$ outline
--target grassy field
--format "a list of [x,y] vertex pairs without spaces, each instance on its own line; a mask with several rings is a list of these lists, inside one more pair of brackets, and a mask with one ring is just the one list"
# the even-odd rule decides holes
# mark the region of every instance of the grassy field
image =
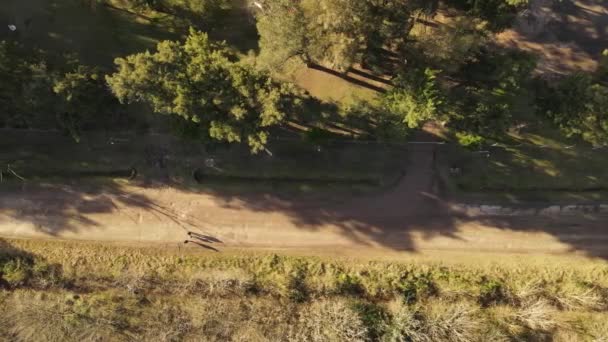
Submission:
[[446,176],[453,192],[469,198],[482,198],[490,196],[507,200],[552,200],[575,201],[603,200],[608,198],[608,175],[605,171],[608,167],[607,149],[597,149],[579,140],[565,138],[546,126],[541,131],[507,135],[495,144],[491,143],[484,147],[472,150],[453,146],[446,148],[445,159],[446,167],[460,167],[460,174]]
[[173,30],[155,23],[155,18],[136,16],[119,7],[115,8],[103,5],[95,1],[77,0],[54,0],[50,1],[42,0],[6,0],[0,8],[0,16],[2,23],[13,23],[18,27],[16,39],[30,45],[54,51],[76,54],[84,63],[108,67],[112,66],[114,58],[135,52],[153,48],[158,41],[166,39],[175,39],[179,35]]
[[381,341],[471,341],[549,340],[558,341],[602,341],[608,338],[608,265],[605,261],[547,256],[489,256],[482,259],[473,254],[383,256],[375,260],[286,255],[230,250],[222,254],[203,253],[196,249],[116,246],[87,243],[2,240],[0,244],[0,267],[1,271],[0,308],[12,314],[0,317],[0,336],[12,341],[59,340],[67,341],[124,340],[169,341],[174,340],[247,341]]
[[372,102],[377,98],[378,94],[376,91],[359,86],[348,82],[341,78],[317,70],[309,69],[302,67],[295,72],[292,79],[301,87],[307,90],[313,96],[323,101],[339,103],[348,105],[362,101],[367,101]]
[[[220,146],[206,150],[203,146],[181,142],[169,136],[101,133],[91,134],[80,144],[76,144],[68,137],[55,133],[2,131],[3,138],[0,142],[0,162],[4,182],[21,183],[20,176],[27,181],[42,182],[54,181],[68,182],[94,178],[128,178],[137,174],[135,181],[151,180],[170,181],[175,185],[201,190],[260,190],[264,189],[309,191],[349,189],[362,191],[394,184],[406,170],[407,150],[402,147],[370,143],[327,143],[319,145],[303,140],[272,141],[268,146],[269,153],[252,155],[246,146]],[[195,170],[199,179],[195,179]]]

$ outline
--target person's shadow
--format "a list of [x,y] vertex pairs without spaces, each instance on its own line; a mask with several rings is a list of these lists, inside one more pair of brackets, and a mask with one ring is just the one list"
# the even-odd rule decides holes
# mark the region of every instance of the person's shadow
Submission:
[[188,244],[189,243],[197,245],[203,248],[211,250],[216,252],[220,252],[218,249],[213,247],[196,241],[190,240],[186,240],[185,239],[184,244]]
[[212,236],[202,234],[194,232],[188,232],[188,235],[190,238],[199,240],[203,242],[210,243],[222,243],[222,241]]
[[219,252],[219,250],[207,244],[222,243],[222,241],[214,237],[194,232],[187,232],[189,239],[184,241],[184,244],[192,243],[206,249],[209,249],[214,251]]

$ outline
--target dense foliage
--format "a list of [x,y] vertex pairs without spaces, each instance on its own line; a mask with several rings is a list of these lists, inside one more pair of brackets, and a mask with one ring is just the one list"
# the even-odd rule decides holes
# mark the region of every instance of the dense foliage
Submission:
[[[535,59],[523,53],[511,52],[504,53],[483,49],[468,60],[463,60],[452,73],[420,68],[413,66],[404,71],[395,83],[395,87],[384,95],[384,109],[390,112],[398,114],[409,127],[415,128],[428,121],[439,121],[460,131],[489,136],[503,132],[510,127],[519,102],[528,97],[531,81],[530,75],[535,67]],[[448,77],[452,83],[448,85],[446,81]]]
[[428,3],[404,0],[377,1],[373,0],[358,1],[342,0],[300,0],[296,1],[281,0],[279,1],[259,1],[261,8],[258,14],[258,29],[260,36],[261,59],[270,67],[279,67],[291,58],[299,58],[308,65],[319,64],[341,71],[346,70],[354,64],[362,61],[367,51],[388,46],[395,48],[404,44],[415,19],[414,14],[424,10],[432,10]]
[[150,105],[155,112],[164,114],[177,115],[193,128],[194,135],[200,132],[203,138],[207,137],[228,142],[247,142],[254,153],[262,150],[268,139],[268,129],[281,123],[289,112],[294,110],[300,103],[289,85],[275,82],[266,75],[251,68],[231,61],[227,50],[220,45],[210,42],[206,34],[192,30],[184,44],[167,41],[159,43],[154,53],[147,52],[117,59],[118,72],[106,78],[115,95],[123,102],[142,101]]
[[[392,139],[429,121],[438,121],[457,132],[457,140],[475,146],[486,137],[496,137],[537,113],[537,118],[548,118],[568,136],[580,137],[594,145],[606,144],[606,55],[600,60],[598,73],[572,76],[556,81],[539,81],[534,74],[535,58],[522,52],[506,50],[492,43],[492,32],[510,26],[516,14],[527,6],[527,0],[451,0],[444,2],[412,0],[267,0],[236,2],[229,0],[131,0],[121,5],[109,0],[103,0],[108,7],[123,6],[151,23],[179,20],[180,24],[169,27],[178,31],[189,25],[204,29],[223,30],[218,21],[231,10],[243,16],[246,3],[259,32],[259,54],[253,52],[246,58],[232,54],[234,50],[198,31],[183,32],[185,40],[164,41],[152,52],[142,52],[116,59],[117,71],[94,65],[84,66],[63,51],[45,51],[20,41],[17,34],[0,43],[0,88],[0,126],[22,128],[59,128],[79,141],[85,130],[116,127],[116,117],[142,107],[122,107],[117,100],[123,103],[142,102],[157,113],[170,114],[161,124],[177,127],[179,134],[207,141],[247,143],[255,153],[263,149],[274,127],[283,124],[288,117],[305,121],[315,116],[315,132],[333,120],[332,115],[343,113],[357,123],[367,138]],[[287,77],[282,67],[293,61],[365,86],[369,80],[381,81],[387,87],[369,86],[379,93],[376,99],[347,104],[331,103],[322,106],[335,107],[332,111],[318,110],[321,106],[303,108],[310,97],[284,81]],[[440,10],[455,10],[455,16],[435,21]],[[348,73],[363,69],[363,73],[355,80]]]
[[62,75],[54,82],[53,91],[59,97],[58,110],[58,123],[65,130],[77,141],[79,141],[83,126],[87,124],[97,123],[97,128],[102,127],[108,121],[109,117],[113,114],[119,113],[118,102],[109,91],[102,74],[100,71],[86,66],[78,65],[75,69]]
[[64,131],[78,141],[83,125],[101,129],[110,122],[109,118],[119,112],[116,100],[109,91],[100,72],[94,68],[79,65],[78,61],[68,56],[55,55],[46,51],[29,49],[15,42],[1,41],[0,46],[0,81],[0,126],[19,128],[58,128]]
[[395,114],[403,118],[403,122],[410,128],[416,128],[426,121],[436,120],[440,120],[444,114],[443,109],[445,102],[444,95],[437,81],[437,71],[426,68],[425,70],[413,70],[409,72],[396,82],[397,86],[386,94],[384,100],[386,109],[390,112]]
[[543,114],[550,118],[567,136],[578,136],[595,145],[608,145],[608,87],[593,80],[592,76],[581,74],[576,74],[565,78],[556,84],[542,83],[539,98],[539,106]]
[[535,67],[535,59],[525,53],[484,51],[478,54],[473,62],[465,64],[457,75],[460,81],[458,85],[452,89],[452,95],[454,107],[452,121],[453,126],[463,130],[489,136],[503,132],[510,127],[519,101],[528,96],[531,82],[531,74]]
[[48,125],[52,123],[52,117],[40,115],[49,108],[53,101],[52,85],[54,76],[53,72],[39,51],[28,50],[15,43],[3,41],[0,44],[0,83],[0,105],[2,109],[0,116],[0,121],[6,126],[26,128],[36,124]]
[[514,19],[518,11],[524,8],[528,5],[529,0],[447,0],[446,2],[451,5],[455,6],[464,10],[471,15],[479,17],[485,20],[489,21],[491,28],[498,31],[508,27]]

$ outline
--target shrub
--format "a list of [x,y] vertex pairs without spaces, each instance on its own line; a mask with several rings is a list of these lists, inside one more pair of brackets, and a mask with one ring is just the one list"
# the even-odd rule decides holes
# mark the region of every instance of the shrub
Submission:
[[594,81],[592,75],[586,74],[575,74],[565,78],[555,85],[547,82],[539,81],[537,85],[538,99],[538,106],[540,113],[550,119],[568,136],[578,136],[595,145],[601,145],[608,144],[608,87]]
[[431,341],[442,341],[465,342],[471,341],[475,339],[477,331],[480,325],[475,316],[476,310],[463,303],[449,305],[448,307],[440,306],[431,307],[431,312],[427,314],[427,331]]
[[528,302],[523,304],[521,309],[514,316],[515,321],[525,326],[529,329],[548,332],[552,330],[557,326],[557,322],[553,319],[556,311],[553,307],[549,305],[547,301],[542,300]]
[[300,268],[293,273],[289,276],[288,285],[288,298],[295,302],[303,302],[309,299],[309,294],[307,286],[305,281],[306,279],[306,274],[303,269]]
[[12,325],[11,333],[17,340],[24,341],[90,341],[115,340],[122,335],[126,327],[123,322],[132,312],[125,310],[123,304],[116,304],[116,298],[111,301],[101,301],[96,298],[92,300],[84,300],[80,297],[70,294],[62,298],[58,296],[48,296],[52,298],[38,298],[32,301],[30,293],[19,293],[11,302],[12,314],[0,323]]
[[358,302],[353,305],[354,310],[358,313],[361,320],[367,329],[368,333],[368,338],[371,340],[377,340],[384,335],[387,329],[388,314],[383,307],[377,304],[360,302]]
[[56,264],[51,264],[45,261],[40,260],[36,260],[32,268],[32,274],[35,279],[37,284],[43,287],[47,287],[54,286],[62,284],[63,280],[63,274],[61,266]]
[[602,294],[601,289],[593,285],[581,283],[583,284],[560,284],[559,288],[547,294],[552,303],[563,309],[570,310],[605,310],[608,306]]
[[429,341],[429,340],[426,334],[425,327],[424,316],[416,310],[405,306],[403,306],[392,316],[391,324],[384,338],[387,341],[410,341],[414,342],[421,341]]
[[443,106],[445,105],[444,92],[440,87],[437,78],[439,70],[425,69],[415,69],[408,72],[401,76],[396,82],[396,87],[384,95],[383,101],[387,111],[402,118],[403,122],[410,128],[417,128],[423,123],[429,120],[440,120],[443,116]]
[[478,300],[481,305],[485,307],[493,304],[506,302],[508,298],[504,284],[496,280],[490,279],[483,276],[479,283],[479,293]]
[[358,276],[345,273],[340,273],[337,277],[335,286],[337,293],[341,294],[354,295],[362,295],[365,291]]
[[355,310],[344,301],[318,301],[302,308],[297,321],[290,332],[289,337],[289,341],[365,341],[368,334],[366,327]]
[[2,266],[0,270],[0,275],[3,280],[7,282],[10,286],[15,287],[25,285],[30,279],[32,274],[31,263],[23,259],[19,258],[15,258],[7,261]]
[[510,26],[513,22],[519,10],[523,9],[527,5],[529,0],[448,0],[447,4],[456,6],[457,7],[468,12],[468,14],[476,16],[488,21],[490,28],[497,32]]
[[[206,270],[191,275],[185,279],[180,281],[187,293],[194,294],[201,294],[218,297],[225,297],[231,295],[244,295],[257,285],[252,276],[238,270]],[[132,287],[137,287],[138,279],[136,279],[134,285],[132,280],[127,283]]]
[[437,289],[429,273],[425,274],[416,275],[409,279],[404,280],[399,286],[399,289],[405,303],[411,304],[422,298],[429,297],[437,294]]
[[482,136],[472,133],[460,132],[456,132],[455,135],[457,140],[460,145],[471,149],[476,149],[480,148],[485,141],[485,140]]
[[480,325],[475,316],[475,311],[466,304],[458,304],[445,306],[435,303],[426,308],[425,310],[403,306],[399,309],[393,317],[392,323],[385,339],[387,341],[406,341],[419,342],[435,341],[466,342],[474,340]]

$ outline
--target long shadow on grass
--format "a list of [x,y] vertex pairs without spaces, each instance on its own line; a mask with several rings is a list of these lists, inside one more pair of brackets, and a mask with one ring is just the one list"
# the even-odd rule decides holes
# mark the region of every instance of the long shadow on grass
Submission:
[[[321,71],[340,78],[350,83],[381,93],[385,93],[386,89],[375,85],[369,82],[359,79],[350,76],[346,73],[339,72],[329,68],[316,64],[310,64],[308,67],[315,70]],[[363,74],[366,79],[370,79],[372,81],[377,81],[377,79],[373,78],[374,76],[365,73],[354,69],[350,71],[360,76]],[[382,80],[382,83],[387,83],[387,80]]]

